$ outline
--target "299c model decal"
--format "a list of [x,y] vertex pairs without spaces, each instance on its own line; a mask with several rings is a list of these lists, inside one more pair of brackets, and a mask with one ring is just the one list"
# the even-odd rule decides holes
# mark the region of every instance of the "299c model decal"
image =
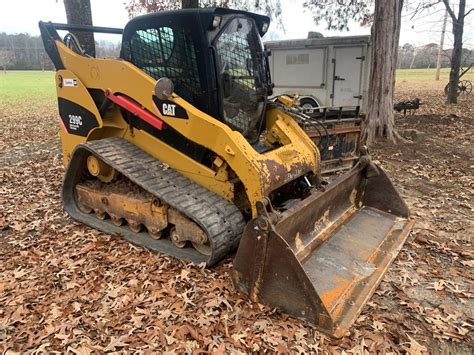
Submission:
[[94,128],[99,126],[98,122],[94,114],[85,108],[73,102],[63,98],[58,98],[58,102],[59,112],[61,119],[68,133],[84,137],[87,137],[88,133]]

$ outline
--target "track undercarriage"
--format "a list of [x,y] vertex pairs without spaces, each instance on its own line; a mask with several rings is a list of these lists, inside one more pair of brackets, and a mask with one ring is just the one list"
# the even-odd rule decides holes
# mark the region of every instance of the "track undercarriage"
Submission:
[[73,155],[67,174],[71,180],[62,187],[66,210],[76,219],[108,233],[124,236],[127,240],[150,249],[170,254],[178,258],[211,265],[224,257],[237,247],[244,225],[242,214],[234,205],[215,194],[192,182],[126,141],[121,139],[114,138],[91,142],[78,146]]
[[78,205],[83,213],[94,213],[99,220],[105,220],[109,218],[114,225],[119,226],[127,225],[132,232],[138,233],[145,231],[154,239],[169,238],[177,248],[185,248],[189,241],[194,248],[202,254],[209,256],[211,252],[211,247],[207,235],[198,225],[175,209],[134,184],[122,176],[118,176],[116,181],[105,183],[98,180],[89,180],[76,186],[76,190]]

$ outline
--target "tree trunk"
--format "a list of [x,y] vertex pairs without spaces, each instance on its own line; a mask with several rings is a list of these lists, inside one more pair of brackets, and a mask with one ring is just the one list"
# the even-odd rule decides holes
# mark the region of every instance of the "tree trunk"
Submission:
[[31,69],[31,54],[29,46],[29,38],[25,36],[25,64],[28,69]]
[[409,67],[409,69],[412,69],[414,64],[417,52],[415,48],[413,54],[413,55],[411,63]]
[[403,5],[403,0],[376,0],[375,5],[374,23],[372,27],[372,36],[373,54],[370,78],[370,85],[368,97],[367,114],[364,124],[363,131],[363,138],[369,146],[376,137],[386,137],[395,142],[393,104],[393,96],[395,84],[395,77],[401,21],[401,13]]
[[182,0],[182,8],[198,8],[199,6],[199,0]]
[[[90,0],[64,0],[64,2],[68,24],[92,25],[92,16],[91,9]],[[71,31],[77,38],[79,40],[80,44],[86,53],[94,57],[95,55],[95,46],[94,37],[93,33]]]
[[461,64],[462,56],[464,20],[465,14],[465,10],[466,0],[460,0],[459,5],[459,13],[457,19],[452,18],[453,22],[453,29],[454,43],[452,57],[447,100],[447,104],[457,104],[457,98],[458,94],[457,92],[459,81],[460,68]]

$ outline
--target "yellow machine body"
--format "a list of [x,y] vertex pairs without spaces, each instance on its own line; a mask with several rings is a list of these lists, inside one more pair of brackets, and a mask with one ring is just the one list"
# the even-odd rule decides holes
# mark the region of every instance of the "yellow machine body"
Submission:
[[[285,113],[276,109],[266,112],[267,139],[272,142],[279,141],[282,147],[262,154],[255,151],[240,133],[232,130],[225,124],[197,109],[175,94],[168,99],[186,109],[189,120],[181,120],[161,115],[152,99],[154,88],[156,81],[130,63],[121,60],[88,58],[74,52],[58,41],[57,46],[62,60],[71,70],[57,70],[57,96],[72,101],[94,113],[100,125],[89,132],[87,137],[72,135],[63,127],[60,132],[63,148],[65,165],[77,144],[92,140],[116,136],[124,138],[194,181],[229,200],[234,200],[235,189],[227,170],[232,169],[244,185],[250,207],[255,214],[256,202],[268,196],[273,191],[298,177],[310,172],[317,173],[319,164],[319,153],[314,143],[292,118]],[[118,109],[109,110],[104,117],[100,116],[97,108],[87,89],[94,88],[115,93],[124,93],[190,140],[215,152],[222,162],[220,166],[213,170],[199,163],[146,132],[129,128]],[[78,86],[68,86],[60,85],[65,78],[75,80]]]

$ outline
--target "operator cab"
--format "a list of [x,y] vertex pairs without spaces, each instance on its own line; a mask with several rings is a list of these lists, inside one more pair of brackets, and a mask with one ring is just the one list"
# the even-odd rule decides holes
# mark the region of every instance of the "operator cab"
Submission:
[[221,120],[244,135],[249,142],[257,141],[263,126],[267,97],[271,92],[272,86],[269,73],[267,54],[264,50],[261,38],[267,30],[270,21],[268,17],[247,12],[220,8],[207,8],[205,9],[189,9],[149,14],[134,18],[124,28],[121,54],[121,58],[132,63],[155,79],[166,77],[174,82],[176,93],[194,106],[206,113]]

